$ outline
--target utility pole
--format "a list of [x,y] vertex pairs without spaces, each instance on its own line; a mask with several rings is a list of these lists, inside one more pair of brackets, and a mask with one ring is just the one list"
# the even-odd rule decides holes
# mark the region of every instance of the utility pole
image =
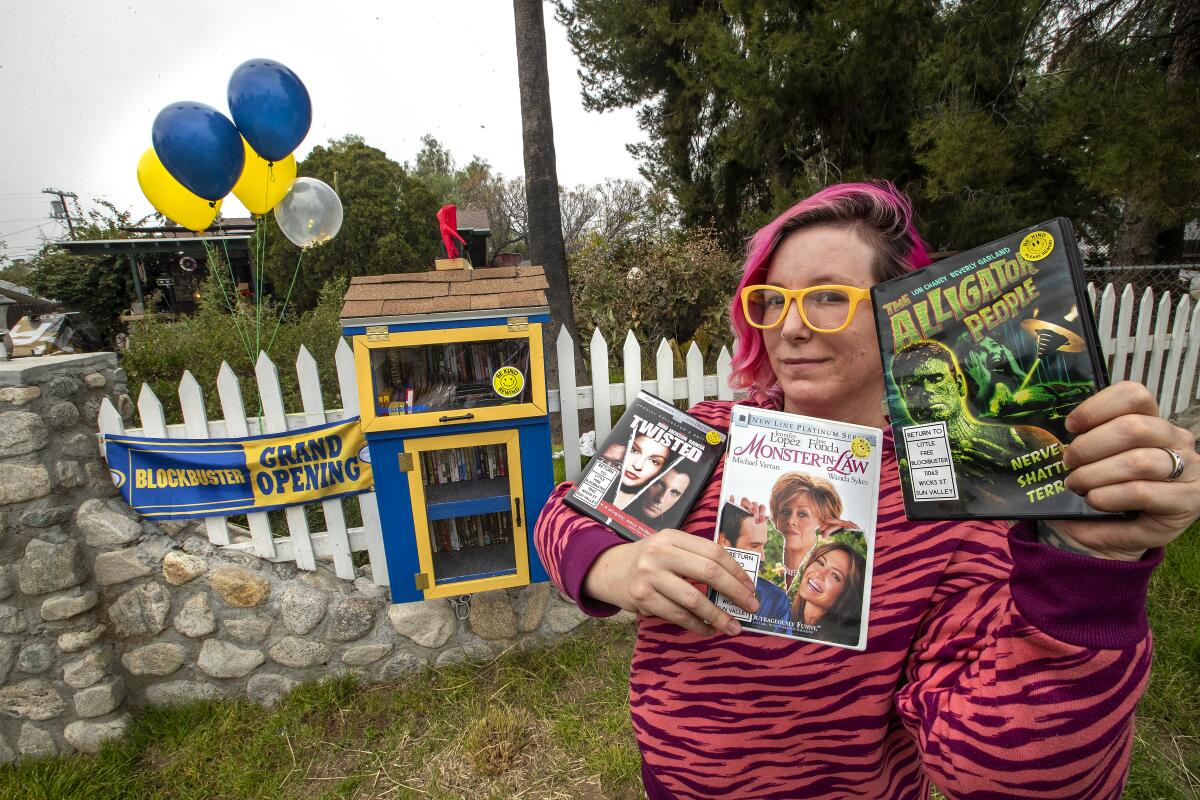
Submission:
[[73,193],[51,188],[42,189],[42,193],[58,196],[61,210],[61,218],[57,209],[54,209],[53,217],[65,219],[71,239],[75,239],[75,234],[69,208],[66,202],[67,197],[77,201],[77,195]]

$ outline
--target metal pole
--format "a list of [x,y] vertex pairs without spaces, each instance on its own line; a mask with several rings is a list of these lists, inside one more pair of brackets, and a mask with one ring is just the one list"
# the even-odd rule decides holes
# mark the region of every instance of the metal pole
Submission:
[[131,252],[130,259],[131,271],[138,302],[142,309],[142,314],[146,312],[143,290],[137,268],[136,255]]

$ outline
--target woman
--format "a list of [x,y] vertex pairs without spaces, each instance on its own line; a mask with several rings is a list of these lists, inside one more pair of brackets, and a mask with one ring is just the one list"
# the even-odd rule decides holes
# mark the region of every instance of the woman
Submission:
[[843,508],[841,499],[832,483],[825,479],[798,472],[789,472],[780,476],[772,487],[769,506],[774,526],[784,535],[784,572],[785,590],[790,591],[795,578],[799,573],[806,559],[816,545],[819,531],[836,527],[858,528],[855,524],[838,519]]
[[668,462],[671,455],[668,446],[644,434],[638,434],[631,439],[628,451],[623,455],[620,478],[615,484],[615,490],[611,502],[619,509],[623,509],[640,495],[648,483],[657,476]]
[[810,627],[802,629],[803,634],[824,641],[855,644],[859,638],[865,577],[865,561],[862,555],[847,544],[839,541],[816,546],[803,572],[792,607],[791,620]]
[[[630,676],[631,717],[643,759],[643,778],[649,798],[764,797],[907,799],[927,798],[930,780],[949,796],[1118,798],[1127,771],[1134,708],[1147,680],[1151,652],[1145,613],[1146,584],[1162,550],[1200,514],[1200,463],[1191,434],[1161,419],[1147,389],[1127,381],[1095,393],[1070,414],[1065,423],[1077,437],[1062,453],[1071,472],[1064,483],[1098,509],[1138,512],[1127,519],[1059,521],[1011,526],[1000,521],[910,522],[904,516],[894,447],[885,433],[867,648],[862,652],[769,636],[740,635],[740,624],[706,599],[705,583],[752,613],[758,608],[749,578],[713,539],[722,470],[719,465],[679,530],[667,530],[633,543],[562,505],[566,484],[557,488],[536,523],[537,549],[557,585],[591,615],[605,616],[624,608],[641,614]],[[753,236],[732,314],[737,343],[732,380],[756,406],[885,428],[883,375],[870,304],[860,299],[873,284],[929,263],[907,200],[889,184],[834,185],[797,204]],[[741,288],[768,284],[787,291],[785,303],[742,306]],[[727,428],[731,403],[705,401],[691,411],[710,425]],[[802,308],[794,292],[833,285],[843,287],[806,292]]]

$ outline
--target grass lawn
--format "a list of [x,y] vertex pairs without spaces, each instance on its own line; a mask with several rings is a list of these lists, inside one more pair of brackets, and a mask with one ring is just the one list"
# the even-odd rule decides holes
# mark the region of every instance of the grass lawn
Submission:
[[[433,669],[400,685],[359,686],[344,677],[302,687],[269,711],[245,702],[222,701],[141,712],[123,741],[108,745],[99,756],[43,759],[0,768],[0,797],[27,800],[151,800],[307,798],[583,798],[641,798],[637,755],[627,717],[627,668],[634,633],[629,626],[596,624],[551,650],[509,653],[485,665]],[[1197,525],[1169,550],[1152,583],[1151,620],[1156,634],[1155,660],[1150,687],[1140,706],[1132,775],[1125,798],[1165,800],[1200,799],[1200,529]]]

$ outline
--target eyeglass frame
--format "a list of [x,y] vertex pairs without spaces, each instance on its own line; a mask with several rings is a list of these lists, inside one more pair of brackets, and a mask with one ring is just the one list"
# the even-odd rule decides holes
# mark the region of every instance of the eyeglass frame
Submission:
[[[847,285],[822,285],[809,287],[802,289],[788,289],[773,285],[761,284],[744,287],[740,293],[743,316],[749,325],[759,330],[769,330],[780,326],[786,318],[794,301],[804,326],[817,333],[835,333],[843,331],[852,323],[860,303],[869,298],[871,290]],[[808,319],[803,308],[803,298],[814,291],[831,290],[845,291],[851,304],[845,323],[836,328],[823,328],[812,325]],[[768,326],[755,323],[749,312],[750,295],[756,290],[765,290],[776,291],[785,298],[784,308],[776,321]]]

